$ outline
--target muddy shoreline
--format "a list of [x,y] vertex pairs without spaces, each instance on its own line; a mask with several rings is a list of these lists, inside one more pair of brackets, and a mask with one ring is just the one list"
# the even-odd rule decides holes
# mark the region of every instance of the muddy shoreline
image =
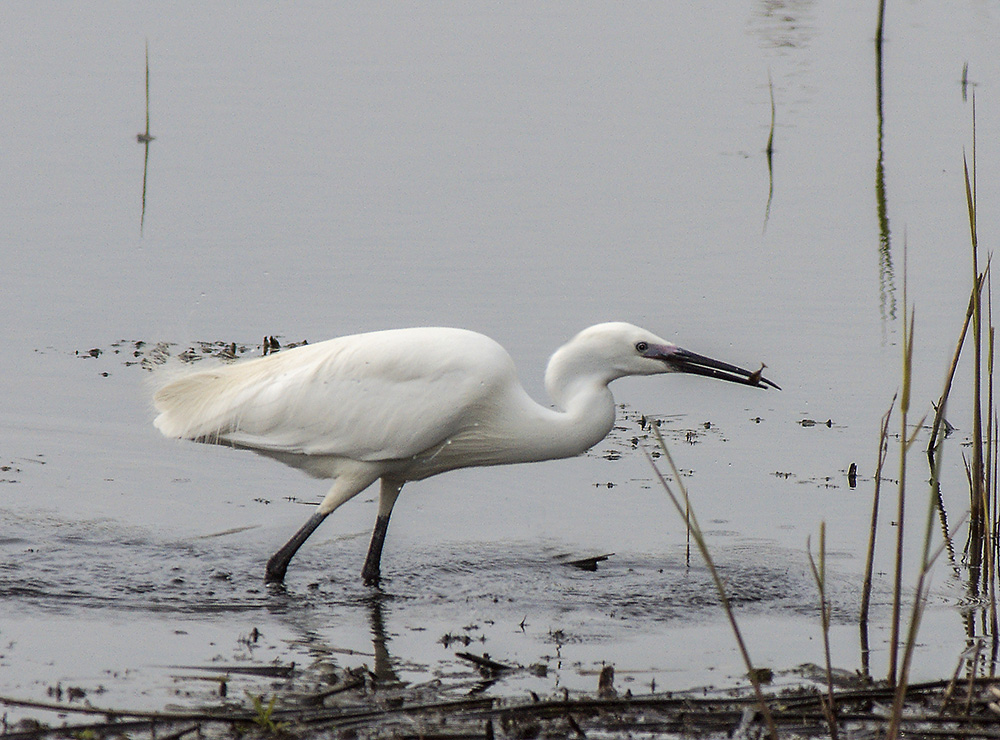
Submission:
[[[621,695],[606,681],[593,695],[578,697],[497,697],[478,694],[466,686],[385,686],[363,667],[344,672],[324,691],[299,693],[293,686],[304,677],[291,672],[281,691],[270,698],[249,695],[240,702],[220,700],[219,705],[184,711],[141,712],[118,707],[91,706],[86,702],[35,702],[0,696],[0,703],[30,710],[38,715],[4,727],[3,738],[29,740],[47,737],[97,738],[122,736],[159,738],[202,737],[274,737],[297,738],[354,737],[524,738],[535,737],[586,737],[591,733],[613,738],[663,734],[681,737],[759,737],[765,730],[758,702],[749,692],[701,690],[634,696],[628,691]],[[907,737],[999,737],[1000,689],[994,679],[926,682],[909,687],[903,729]],[[767,694],[767,706],[781,735],[805,738],[832,736],[821,693],[816,687],[801,686]],[[858,738],[884,733],[894,690],[883,685],[838,690],[834,703],[837,729]]]

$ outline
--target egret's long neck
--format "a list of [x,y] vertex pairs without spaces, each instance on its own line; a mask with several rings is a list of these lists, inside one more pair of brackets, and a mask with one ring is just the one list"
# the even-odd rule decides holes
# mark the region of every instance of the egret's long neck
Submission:
[[574,456],[582,453],[603,439],[612,429],[615,418],[615,404],[607,384],[617,376],[614,372],[597,366],[586,356],[578,355],[564,347],[553,356],[546,371],[545,383],[548,394],[556,405],[555,410],[532,403],[526,414],[527,428],[522,429],[523,453],[534,460],[550,459]]
[[581,454],[602,440],[612,428],[615,420],[615,403],[607,384],[620,374],[590,367],[564,348],[553,356],[546,374],[546,388],[556,408],[542,405],[533,400],[516,380],[512,379],[505,389],[489,396],[491,400],[481,411],[481,420],[451,438],[443,445],[434,448],[419,467],[410,466],[408,474],[417,479],[448,470],[467,466],[521,463],[569,457]]
[[559,408],[547,408],[536,403],[525,394],[523,411],[517,423],[518,432],[507,439],[517,450],[513,457],[524,462],[571,457],[581,454],[602,440],[612,428],[615,420],[615,409],[613,396],[605,383],[595,382],[590,384],[577,383],[557,400]]

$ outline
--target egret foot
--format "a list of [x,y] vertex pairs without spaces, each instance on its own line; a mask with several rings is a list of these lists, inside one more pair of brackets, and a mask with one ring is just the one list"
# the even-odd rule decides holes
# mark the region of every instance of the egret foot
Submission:
[[283,562],[278,557],[279,553],[273,556],[268,560],[265,571],[265,583],[283,583],[287,569],[288,559]]

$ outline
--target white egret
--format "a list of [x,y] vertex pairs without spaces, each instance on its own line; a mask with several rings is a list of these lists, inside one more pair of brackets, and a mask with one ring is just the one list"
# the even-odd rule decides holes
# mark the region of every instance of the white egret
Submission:
[[545,372],[545,385],[555,408],[538,405],[520,385],[512,358],[495,340],[471,331],[449,328],[411,328],[346,336],[237,363],[196,370],[166,383],[155,393],[156,427],[166,436],[253,450],[333,483],[314,515],[267,561],[266,580],[282,582],[290,559],[327,516],[377,480],[381,481],[377,518],[362,574],[365,584],[378,584],[383,543],[392,509],[404,483],[459,468],[546,460],[580,455],[604,438],[614,425],[615,405],[608,383],[623,376],[684,372],[761,387],[779,387],[755,372],[689,352],[643,329],[626,323],[604,323],[585,329],[554,353]]

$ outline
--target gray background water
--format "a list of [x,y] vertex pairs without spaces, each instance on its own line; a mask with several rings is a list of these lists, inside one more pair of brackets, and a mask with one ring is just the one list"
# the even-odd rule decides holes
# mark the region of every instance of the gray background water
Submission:
[[[0,472],[0,693],[40,698],[58,681],[107,690],[95,703],[159,706],[178,697],[174,666],[226,661],[311,660],[332,651],[339,666],[373,661],[372,633],[388,633],[393,660],[409,680],[468,673],[439,638],[466,629],[498,660],[549,665],[548,675],[513,677],[494,690],[593,688],[602,661],[636,684],[674,687],[739,679],[740,663],[702,567],[684,569],[684,529],[631,443],[640,413],[662,416],[711,544],[735,593],[756,661],[781,669],[823,657],[804,543],[827,521],[835,606],[834,659],[842,668],[858,668],[855,615],[866,540],[878,422],[898,385],[905,245],[910,303],[917,311],[914,404],[922,415],[940,389],[966,305],[971,272],[961,156],[972,151],[972,92],[976,92],[979,235],[985,250],[997,241],[1000,121],[997,8],[983,2],[889,4],[883,76],[883,150],[888,232],[880,225],[876,181],[880,153],[874,46],[875,3],[780,2],[381,5],[88,3],[82,6],[9,2],[0,9],[0,234],[3,325]],[[388,596],[375,607],[358,576],[375,508],[365,494],[338,511],[294,561],[284,598],[261,588],[262,563],[306,517],[326,485],[247,453],[166,441],[152,427],[146,373],[133,364],[133,342],[259,341],[266,334],[313,341],[363,330],[416,325],[458,325],[488,333],[510,349],[529,393],[543,400],[542,375],[549,353],[582,327],[603,320],[632,320],[691,349],[749,366],[765,361],[780,394],[680,377],[623,380],[613,390],[629,410],[615,434],[586,457],[532,466],[463,471],[409,486],[397,506],[383,562]],[[941,568],[916,672],[936,678],[963,647],[961,569]],[[949,417],[959,429],[946,456],[946,501],[956,518],[966,505],[960,443],[970,433],[966,365]],[[149,40],[151,117],[145,221],[140,233],[144,148],[134,138],[145,126],[144,45]],[[873,629],[873,670],[884,671],[887,628],[884,574]],[[592,575],[557,566],[556,555],[616,554]],[[777,108],[772,194],[765,148],[771,118],[769,75]],[[885,511],[879,569],[887,572],[891,516]],[[852,461],[862,468],[860,488],[849,490],[843,473]],[[252,649],[241,639],[256,626],[266,637]]]

